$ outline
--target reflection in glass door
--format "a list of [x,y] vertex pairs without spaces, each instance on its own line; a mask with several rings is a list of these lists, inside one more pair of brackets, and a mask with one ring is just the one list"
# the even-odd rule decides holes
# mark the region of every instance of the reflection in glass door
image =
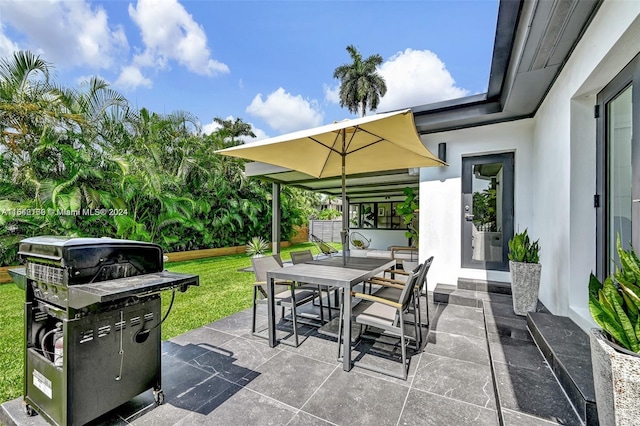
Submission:
[[640,132],[634,131],[640,128],[640,91],[634,89],[640,86],[640,55],[638,55],[597,95],[596,115],[597,121],[597,190],[595,201],[597,219],[596,236],[596,274],[601,279],[613,273],[619,265],[617,250],[617,239],[619,235],[623,248],[640,247]]
[[462,185],[462,266],[469,268],[500,270],[508,270],[507,243],[513,234],[513,153],[491,155],[463,158]]
[[632,239],[632,89],[630,85],[612,100],[606,104],[606,127],[609,164],[608,171],[608,215],[609,219],[607,236],[608,240],[608,258],[610,262],[609,271],[614,271],[619,262],[616,247],[617,236],[619,236],[624,249],[629,249]]

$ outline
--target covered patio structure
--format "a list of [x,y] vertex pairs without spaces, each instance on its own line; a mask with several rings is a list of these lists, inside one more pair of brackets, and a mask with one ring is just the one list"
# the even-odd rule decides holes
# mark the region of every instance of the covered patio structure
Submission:
[[[347,202],[342,204],[342,212],[350,212],[350,205],[364,203],[374,203],[378,202],[391,203],[402,202],[405,198],[403,192],[405,188],[410,188],[418,194],[420,185],[419,178],[419,169],[415,168],[365,173],[346,176],[346,196]],[[332,196],[340,197],[342,189],[340,177],[315,178],[304,173],[274,165],[258,162],[246,163],[245,171],[246,177],[256,177],[272,183],[272,211],[274,212],[272,224],[272,245],[275,253],[280,251],[280,190],[282,185],[291,185],[299,188]],[[374,239],[373,248],[386,250],[390,246],[405,246],[409,243],[402,230],[395,231],[383,230],[388,235],[380,237],[380,231],[374,227],[366,230],[355,229]],[[390,232],[396,235],[389,236]]]

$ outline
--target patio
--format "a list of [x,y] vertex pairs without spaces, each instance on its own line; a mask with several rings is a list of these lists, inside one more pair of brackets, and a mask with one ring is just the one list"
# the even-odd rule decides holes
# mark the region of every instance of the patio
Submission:
[[[156,407],[150,390],[94,422],[101,425],[130,424],[185,425],[195,424],[226,425],[319,425],[323,424],[430,425],[508,425],[583,424],[569,402],[527,330],[526,320],[512,313],[510,295],[476,292],[479,307],[459,306],[451,295],[449,303],[430,303],[430,314],[432,328],[422,352],[410,351],[412,358],[408,381],[403,381],[355,367],[346,373],[337,359],[336,341],[311,327],[304,327],[302,342],[298,348],[281,345],[271,349],[265,341],[250,334],[251,311],[243,311],[164,342],[162,346],[164,404]],[[3,404],[0,414],[0,423],[7,425],[46,425],[40,416],[29,418],[22,413],[21,398]],[[361,341],[354,351],[353,358],[368,358],[367,362],[392,362],[370,354],[376,348],[367,341]],[[289,322],[279,321],[281,337],[287,334]],[[266,310],[260,312],[266,327]]]

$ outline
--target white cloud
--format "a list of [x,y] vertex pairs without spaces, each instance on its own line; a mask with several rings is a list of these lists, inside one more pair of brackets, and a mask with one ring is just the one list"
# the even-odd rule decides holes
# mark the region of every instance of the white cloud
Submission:
[[208,135],[216,131],[221,128],[221,125],[217,123],[214,121],[211,122],[202,126],[202,130],[203,134]]
[[[26,38],[25,48],[42,55],[47,61],[68,66],[87,66],[96,69],[112,68],[123,51],[128,51],[128,43],[123,29],[119,26],[110,26],[106,12],[102,7],[90,4],[85,1],[20,1],[2,0],[2,20],[4,25],[9,25]],[[7,45],[0,39],[0,49]]]
[[240,138],[244,143],[248,143],[255,142],[260,140],[269,138],[269,136],[264,130],[257,128],[256,127],[252,125],[252,129],[256,137],[254,138],[244,136]]
[[340,89],[340,85],[338,83],[337,85],[332,87],[329,85],[325,84],[324,86],[323,84],[323,90],[325,94],[325,100],[330,103],[335,104],[339,104],[340,99],[339,94]]
[[428,50],[413,50],[408,48],[403,52],[399,52],[381,65],[379,71],[386,81],[387,89],[386,95],[382,97],[377,111],[387,111],[421,105],[465,96],[469,94],[468,90],[456,86],[453,78],[436,54]]
[[89,83],[92,78],[96,78],[100,79],[104,81],[108,84],[112,84],[111,83],[108,79],[103,76],[99,74],[93,74],[91,75],[82,75],[75,78],[74,80],[77,86],[85,86]]
[[203,29],[184,8],[177,0],[158,1],[154,0],[138,0],[136,6],[130,4],[128,10],[130,16],[140,29],[142,38],[145,45],[145,51],[140,55],[136,56],[135,63],[141,66],[154,66],[165,67],[169,60],[174,60],[194,73],[205,75],[212,75],[229,72],[227,65],[211,58],[211,53],[207,45],[207,37]]
[[261,118],[267,122],[267,124],[275,130],[285,133],[312,127],[316,127],[322,123],[323,115],[318,106],[316,101],[311,101],[303,99],[300,95],[294,96],[287,92],[281,87],[269,94],[264,101],[261,94],[257,94],[245,111],[252,115]]
[[121,72],[114,84],[117,87],[128,89],[134,89],[140,86],[148,88],[151,88],[153,85],[152,81],[144,76],[139,68],[133,65],[129,65],[122,68]]
[[4,28],[3,27],[2,22],[0,22],[0,58],[4,58],[12,55],[16,51],[20,50],[17,44],[10,40],[3,32]]

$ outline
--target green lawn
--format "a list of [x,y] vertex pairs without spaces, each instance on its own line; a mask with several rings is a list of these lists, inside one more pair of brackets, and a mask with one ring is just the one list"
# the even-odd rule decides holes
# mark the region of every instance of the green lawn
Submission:
[[[253,274],[237,270],[251,265],[250,258],[245,255],[232,255],[185,262],[167,263],[166,268],[171,271],[198,274],[200,278],[200,286],[191,288],[185,293],[177,292],[171,314],[162,326],[162,339],[166,340],[242,310],[251,306]],[[0,362],[0,403],[22,396],[24,327],[23,312],[24,292],[12,284],[0,285]],[[319,251],[314,243],[303,243],[282,249],[282,260],[288,260],[290,251],[309,249],[316,255]],[[163,315],[168,308],[171,297],[169,292],[163,295]]]

